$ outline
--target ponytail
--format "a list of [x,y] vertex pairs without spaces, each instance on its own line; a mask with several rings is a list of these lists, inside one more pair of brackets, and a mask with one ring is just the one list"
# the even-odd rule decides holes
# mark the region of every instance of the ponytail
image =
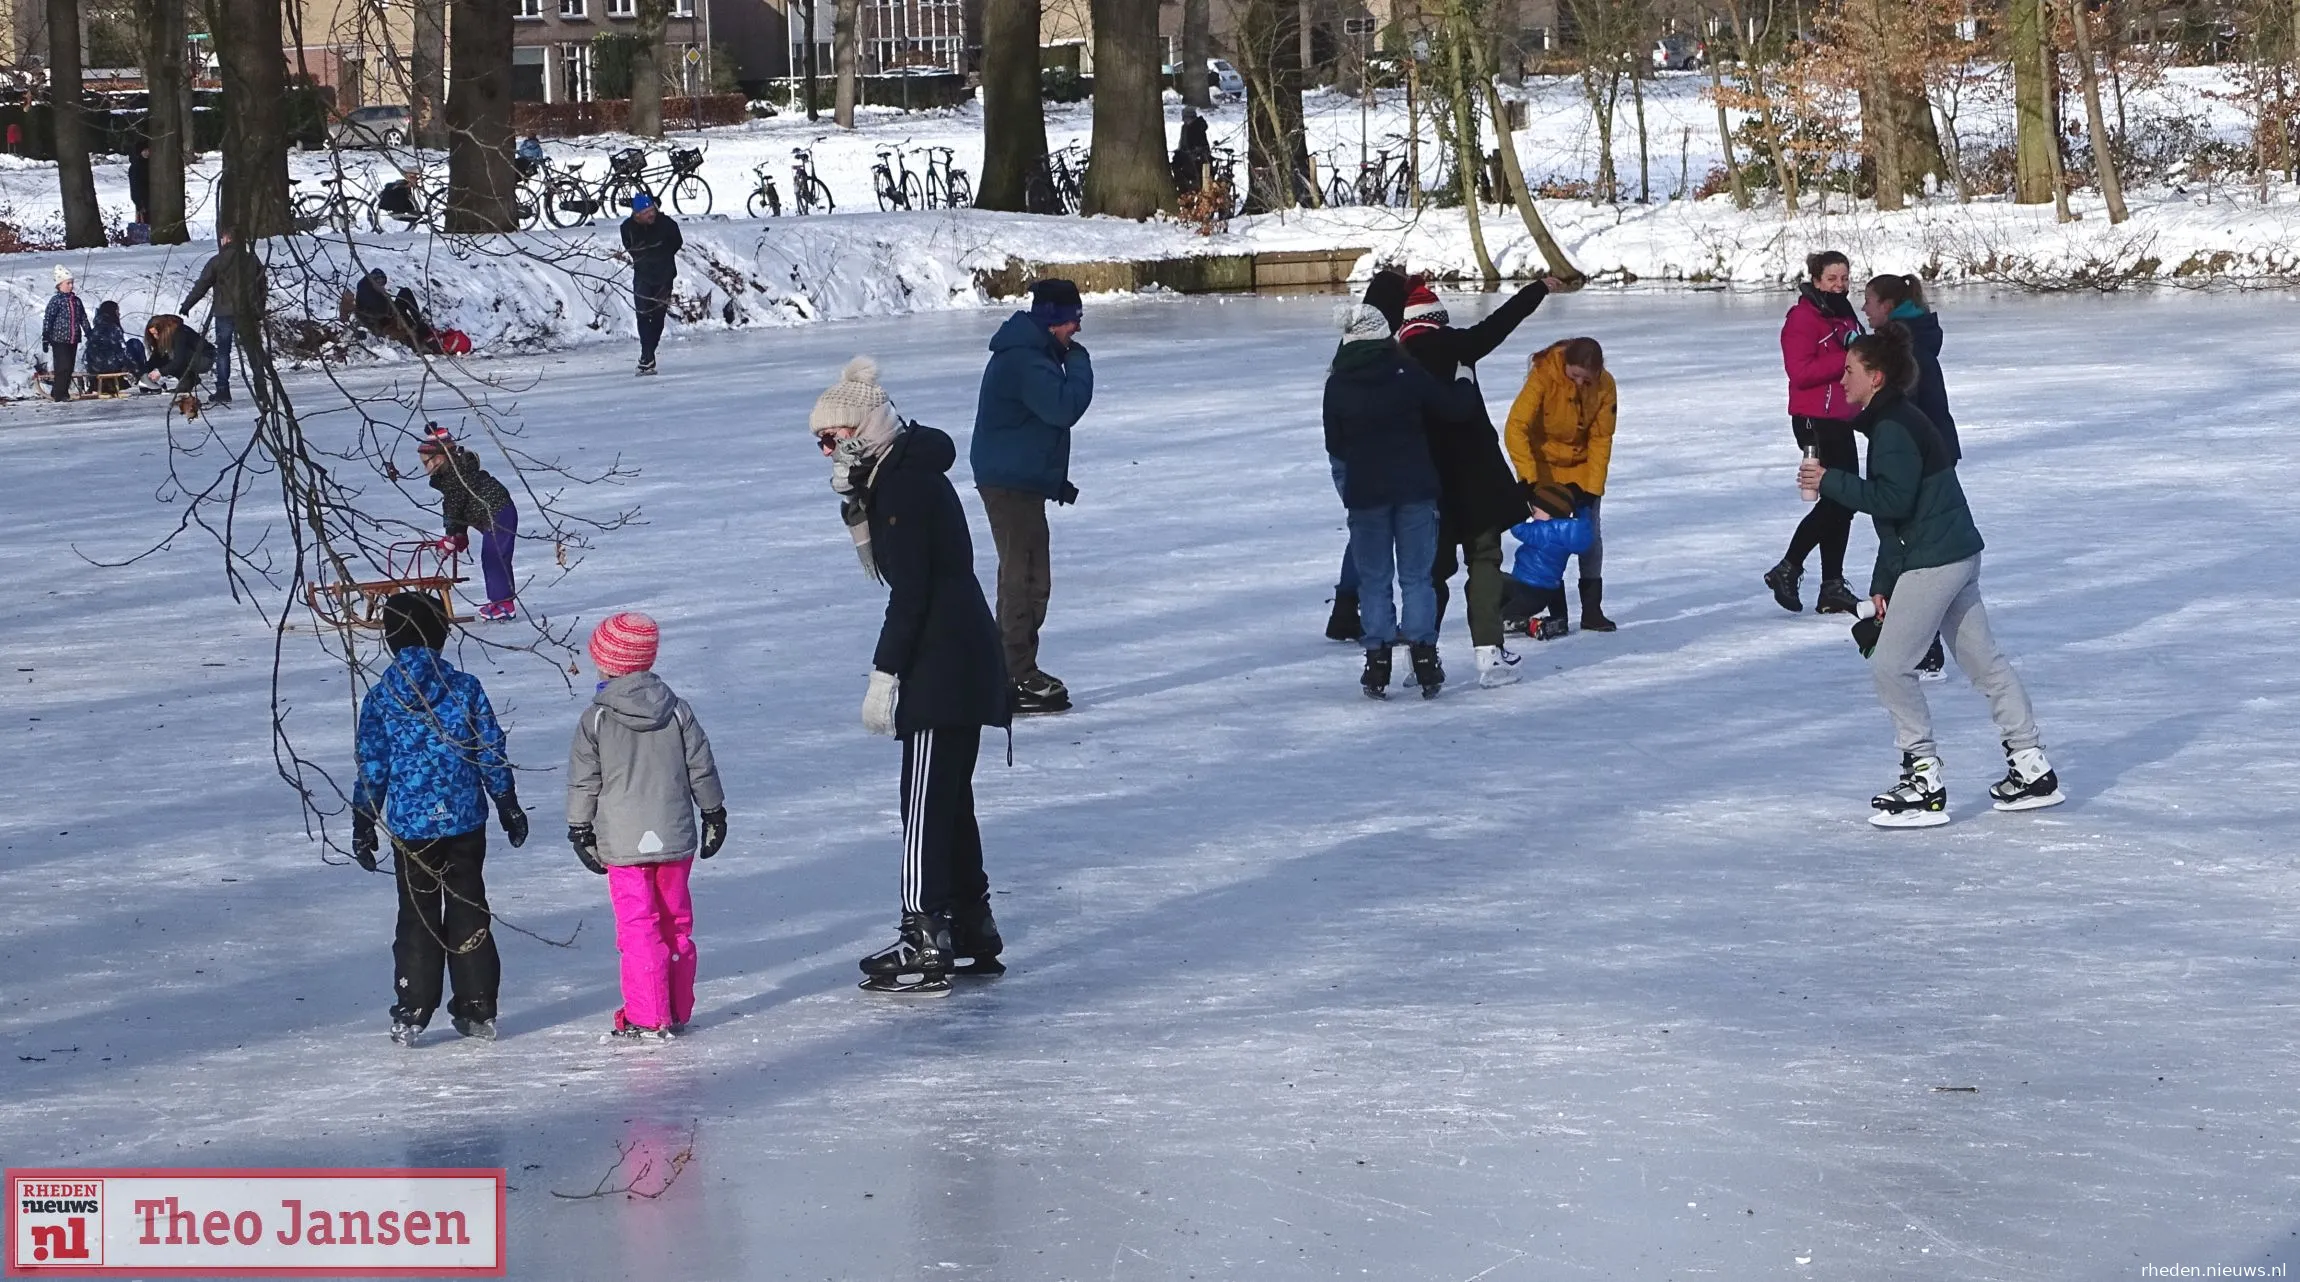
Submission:
[[1904,393],[1916,384],[1918,371],[1913,349],[1913,339],[1906,326],[1896,321],[1888,321],[1874,332],[1855,339],[1848,347],[1849,354],[1859,359],[1864,367],[1882,375],[1887,389]]
[[1909,303],[1921,310],[1928,310],[1928,305],[1921,282],[1915,275],[1901,274],[1883,274],[1873,277],[1867,284],[1867,290],[1881,301],[1896,305]]

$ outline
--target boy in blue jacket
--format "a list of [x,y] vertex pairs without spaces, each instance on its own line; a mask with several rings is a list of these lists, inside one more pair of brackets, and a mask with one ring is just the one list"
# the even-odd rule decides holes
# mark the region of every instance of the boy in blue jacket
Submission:
[[486,810],[490,798],[512,847],[523,845],[529,824],[516,796],[505,738],[478,679],[451,666],[441,655],[449,624],[437,597],[406,591],[384,601],[382,622],[391,665],[361,701],[356,741],[358,775],[353,802],[353,857],[365,870],[377,870],[379,821],[391,837],[399,902],[394,950],[395,984],[391,1037],[412,1047],[440,1001],[443,968],[452,979],[455,996],[449,1008],[458,1033],[492,1041],[500,970],[483,879]]
[[[1506,629],[1545,641],[1565,635],[1568,630],[1563,575],[1568,558],[1586,551],[1592,542],[1591,523],[1585,509],[1586,497],[1576,486],[1545,483],[1530,486],[1531,519],[1510,529],[1518,545],[1505,587],[1504,620]],[[1532,619],[1536,613],[1544,614],[1537,626]]]

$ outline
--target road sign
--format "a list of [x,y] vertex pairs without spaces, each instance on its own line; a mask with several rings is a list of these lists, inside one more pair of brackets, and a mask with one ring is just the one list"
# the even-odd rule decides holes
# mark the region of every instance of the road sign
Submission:
[[702,51],[698,48],[690,47],[685,54],[685,63],[690,66],[697,66],[701,64],[703,58]]
[[1365,36],[1374,34],[1376,27],[1376,20],[1368,16],[1365,18],[1344,18],[1343,29],[1345,35],[1358,36]]

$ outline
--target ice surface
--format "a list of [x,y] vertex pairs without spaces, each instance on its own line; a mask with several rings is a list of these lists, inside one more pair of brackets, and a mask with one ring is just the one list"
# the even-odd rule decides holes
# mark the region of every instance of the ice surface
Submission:
[[[496,908],[572,950],[505,935],[502,1042],[388,1043],[390,881],[319,861],[272,770],[265,705],[271,639],[222,593],[215,550],[194,536],[130,568],[100,569],[173,525],[161,412],[151,401],[0,407],[1,667],[0,1150],[11,1165],[505,1165],[512,1175],[512,1275],[523,1278],[1521,1278],[2112,1279],[2153,1264],[2288,1263],[2298,1250],[2292,843],[2295,405],[2290,299],[2181,294],[2050,300],[1951,292],[1948,360],[1996,626],[2029,682],[2071,804],[2011,817],[1981,801],[2001,762],[1980,702],[1958,678],[1934,688],[1957,822],[1923,834],[1870,830],[1864,801],[1894,770],[1889,731],[1842,625],[1778,612],[1756,582],[1800,516],[1774,335],[1783,297],[1635,292],[1554,299],[1482,371],[1498,417],[1530,350],[1570,333],[1604,339],[1625,407],[1607,508],[1609,606],[1622,631],[1528,646],[1526,685],[1479,692],[1457,614],[1446,637],[1456,683],[1438,702],[1362,700],[1351,649],[1319,638],[1341,527],[1316,424],[1330,298],[1197,299],[1095,306],[1086,321],[1101,384],[1074,454],[1080,504],[1053,513],[1056,584],[1044,651],[1080,709],[1017,727],[1012,769],[988,752],[977,782],[1012,974],[939,1003],[900,1005],[856,992],[854,959],[888,938],[896,894],[895,749],[856,722],[881,595],[858,573],[803,418],[847,356],[874,352],[902,409],[965,440],[990,314],[964,312],[670,341],[658,380],[632,380],[622,353],[503,361],[543,380],[519,398],[538,448],[578,462],[625,456],[647,517],[554,583],[548,547],[524,546],[528,605],[567,625],[643,607],[666,625],[661,672],[699,708],[729,785],[734,838],[696,877],[703,995],[692,1039],[653,1051],[600,1045],[617,984],[604,888],[559,843],[559,768],[581,696],[542,663],[465,651],[509,726],[536,838],[490,860]],[[345,680],[299,640],[284,676],[302,746],[342,770],[351,746]],[[692,1132],[695,1156],[663,1198],[581,1200],[629,1145],[650,1189]]]

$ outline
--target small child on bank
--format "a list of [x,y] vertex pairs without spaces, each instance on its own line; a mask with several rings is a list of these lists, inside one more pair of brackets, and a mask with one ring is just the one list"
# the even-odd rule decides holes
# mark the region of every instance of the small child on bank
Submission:
[[688,882],[693,861],[717,854],[727,835],[725,798],[707,738],[689,706],[651,670],[659,649],[659,627],[645,614],[626,612],[610,616],[593,631],[588,649],[601,678],[593,703],[580,717],[571,748],[567,802],[568,838],[583,866],[607,877],[615,917],[623,999],[610,1036],[658,1041],[684,1033],[693,1011],[697,958],[692,938],[693,912]]
[[445,534],[438,542],[442,550],[465,551],[469,545],[469,531],[476,529],[482,535],[481,561],[489,602],[477,612],[482,620],[509,620],[515,616],[515,585],[512,567],[519,516],[506,487],[484,470],[476,454],[458,443],[435,422],[427,425],[427,436],[417,450],[432,487],[441,493]]
[[[1589,549],[1593,532],[1585,509],[1588,498],[1575,486],[1544,483],[1530,487],[1531,519],[1510,529],[1519,544],[1506,581],[1503,613],[1505,629],[1546,640],[1564,636],[1568,630],[1563,575],[1568,558]],[[1533,619],[1537,613],[1542,615],[1537,625]]]

